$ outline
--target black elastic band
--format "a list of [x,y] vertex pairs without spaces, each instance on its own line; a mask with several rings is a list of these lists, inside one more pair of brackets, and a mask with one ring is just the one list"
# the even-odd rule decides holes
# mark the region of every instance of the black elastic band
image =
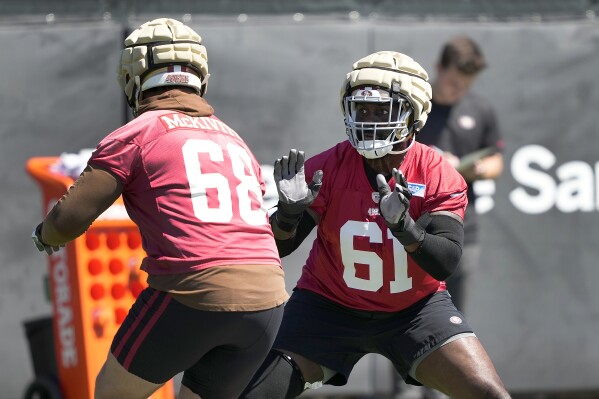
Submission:
[[294,372],[298,375],[301,380],[301,386],[304,387],[306,382],[305,381],[304,377],[300,368],[290,355],[288,355],[281,351],[274,349],[272,349],[272,351],[277,353],[281,357],[293,368]]

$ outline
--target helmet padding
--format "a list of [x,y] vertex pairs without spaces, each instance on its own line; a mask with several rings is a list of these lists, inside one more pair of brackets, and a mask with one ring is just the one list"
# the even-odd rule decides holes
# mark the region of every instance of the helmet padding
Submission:
[[[205,94],[209,75],[206,49],[202,44],[202,39],[195,31],[177,20],[166,18],[160,18],[145,23],[135,30],[125,39],[118,71],[118,81],[127,98],[129,105],[136,109],[138,99],[142,90],[160,86],[176,85],[194,87],[200,96]],[[186,70],[168,71],[165,67],[181,66]],[[150,77],[154,79],[152,84],[145,84]],[[158,74],[163,74],[162,79],[154,77]],[[169,73],[177,75],[171,75],[169,80]]]
[[[390,153],[400,154],[406,151],[414,141],[414,135],[424,126],[431,108],[432,89],[428,81],[428,74],[420,65],[409,56],[394,51],[380,51],[369,55],[355,62],[352,67],[352,71],[347,74],[341,89],[341,105],[345,118],[346,131],[350,142],[359,153],[367,158],[379,158]],[[387,108],[388,120],[363,120],[358,117],[358,112],[365,107],[371,107],[375,104]]]

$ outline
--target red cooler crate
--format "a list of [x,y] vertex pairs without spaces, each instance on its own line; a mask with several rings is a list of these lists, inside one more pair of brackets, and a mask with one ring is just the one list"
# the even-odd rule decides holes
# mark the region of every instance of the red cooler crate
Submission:
[[[146,273],[138,268],[145,253],[141,246],[141,238],[138,228],[128,217],[121,197],[92,224],[85,234],[70,242],[64,248],[48,257],[49,267],[50,296],[52,304],[54,336],[58,375],[64,399],[80,399],[93,398],[95,378],[106,358],[112,339],[137,296],[146,286]],[[26,170],[39,183],[43,196],[42,212],[45,216],[73,182],[72,178],[52,171],[50,167],[58,161],[58,157],[38,157],[28,160]],[[150,399],[174,399],[174,387],[172,379]]]

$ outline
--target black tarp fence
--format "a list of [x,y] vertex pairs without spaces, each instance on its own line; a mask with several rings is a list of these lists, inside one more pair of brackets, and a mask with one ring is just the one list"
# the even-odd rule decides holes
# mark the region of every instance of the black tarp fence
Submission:
[[48,0],[3,0],[0,4],[0,19],[28,16],[32,17],[52,14],[59,18],[83,18],[88,19],[112,17],[122,21],[152,14],[160,14],[221,15],[247,14],[254,15],[273,15],[303,13],[309,15],[358,13],[362,15],[385,15],[395,17],[408,16],[416,18],[426,18],[486,20],[504,20],[523,19],[550,20],[554,19],[591,18],[599,11],[599,0],[503,0],[499,1],[479,0],[303,0],[203,0],[199,2],[195,0]]
[[[483,261],[476,273],[466,313],[512,392],[599,391],[599,300],[594,287],[599,278],[599,228],[599,143],[597,139],[599,120],[599,24],[593,19],[536,22],[530,21],[430,21],[385,17],[349,19],[345,16],[315,15],[250,15],[246,18],[192,15],[187,22],[202,35],[208,50],[211,75],[206,98],[215,107],[217,115],[244,137],[265,167],[291,148],[301,148],[311,156],[346,138],[338,98],[342,80],[354,61],[372,51],[388,49],[409,53],[432,73],[440,45],[453,34],[469,34],[481,43],[490,64],[474,88],[493,99],[506,142],[504,174],[494,183],[479,186],[488,193],[481,203]],[[152,13],[133,17],[125,25],[112,19],[96,22],[0,25],[0,171],[3,199],[0,203],[0,359],[0,399],[19,398],[32,372],[21,321],[50,312],[41,284],[47,267],[46,258],[33,249],[29,237],[32,227],[42,218],[39,189],[24,171],[25,162],[33,156],[54,156],[94,146],[106,134],[125,121],[123,97],[114,76],[124,31],[156,16]],[[340,392],[366,395],[391,389],[390,366],[377,360],[357,369],[353,383]],[[294,254],[284,259],[288,287],[291,291],[310,246],[306,243]],[[371,373],[375,362],[380,374]]]

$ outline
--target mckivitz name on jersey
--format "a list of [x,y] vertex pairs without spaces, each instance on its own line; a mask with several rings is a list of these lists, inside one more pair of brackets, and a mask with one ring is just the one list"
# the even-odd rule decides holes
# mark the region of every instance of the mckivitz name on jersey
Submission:
[[217,118],[209,117],[194,117],[177,113],[174,113],[166,115],[160,116],[160,120],[166,129],[169,130],[184,128],[189,129],[196,129],[223,132],[235,137],[240,137],[237,133]]

